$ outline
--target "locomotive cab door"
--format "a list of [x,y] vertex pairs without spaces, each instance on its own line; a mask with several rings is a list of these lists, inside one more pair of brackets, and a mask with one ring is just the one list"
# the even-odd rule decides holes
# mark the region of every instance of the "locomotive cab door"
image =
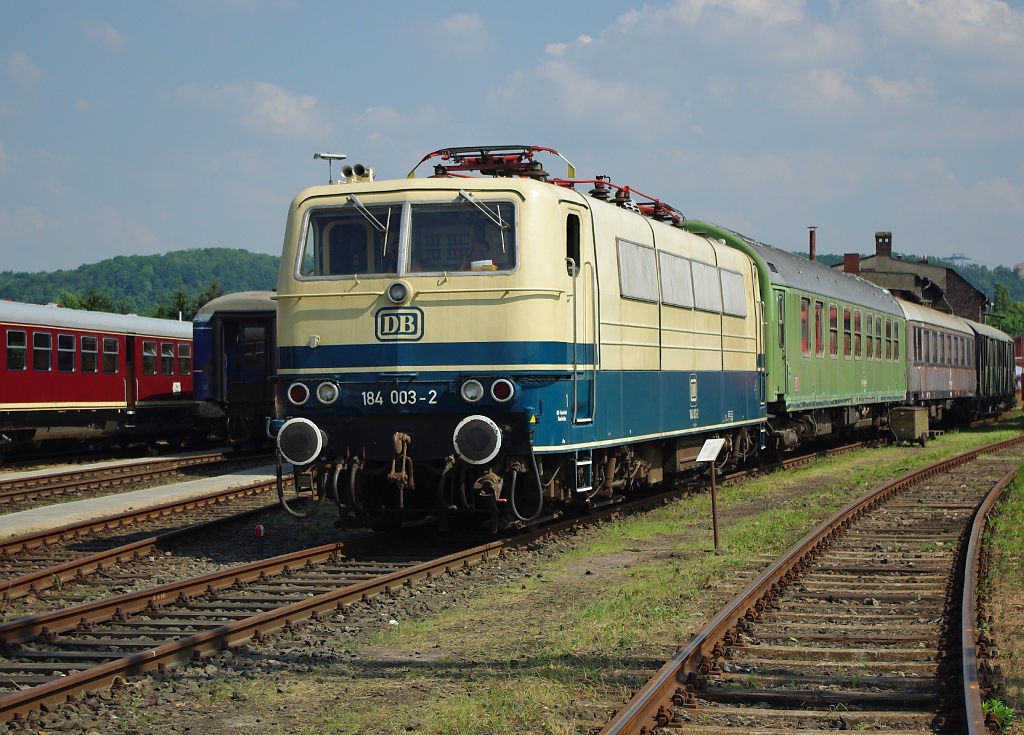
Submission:
[[562,204],[565,226],[565,269],[572,281],[570,292],[571,330],[573,371],[573,398],[572,415],[574,424],[587,424],[593,422],[596,406],[596,372],[599,361],[598,337],[597,332],[597,277],[594,259],[594,250],[589,213],[585,208],[563,200]]

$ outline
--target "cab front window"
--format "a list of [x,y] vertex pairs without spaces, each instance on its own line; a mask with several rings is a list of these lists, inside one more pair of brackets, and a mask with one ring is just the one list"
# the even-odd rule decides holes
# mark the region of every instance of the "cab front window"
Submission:
[[298,272],[299,277],[382,276],[397,274],[400,236],[401,205],[367,205],[352,195],[348,203],[342,207],[312,211],[308,217],[304,243],[299,257]]
[[517,264],[515,208],[511,202],[481,199],[468,193],[452,203],[436,204],[416,204],[412,206],[410,234],[410,256],[406,264],[408,272],[474,274],[514,270]]

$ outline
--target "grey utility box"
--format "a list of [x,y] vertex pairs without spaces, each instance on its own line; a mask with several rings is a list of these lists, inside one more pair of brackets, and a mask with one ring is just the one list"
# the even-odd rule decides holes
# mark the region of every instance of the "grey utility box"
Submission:
[[929,420],[927,407],[900,407],[892,410],[889,415],[890,428],[898,441],[918,442],[924,447],[929,434]]

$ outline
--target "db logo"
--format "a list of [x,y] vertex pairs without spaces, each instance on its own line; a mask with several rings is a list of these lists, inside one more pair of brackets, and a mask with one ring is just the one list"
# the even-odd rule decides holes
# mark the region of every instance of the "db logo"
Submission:
[[423,337],[423,313],[421,309],[414,307],[386,307],[377,311],[375,319],[376,329],[376,337],[378,341],[417,341]]

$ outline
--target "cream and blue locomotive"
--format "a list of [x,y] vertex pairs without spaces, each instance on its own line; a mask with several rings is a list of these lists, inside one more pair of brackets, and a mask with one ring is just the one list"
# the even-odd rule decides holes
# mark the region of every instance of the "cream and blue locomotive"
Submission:
[[748,254],[719,240],[685,231],[683,217],[669,206],[598,177],[588,181],[552,178],[543,169],[534,146],[438,150],[432,177],[377,181],[370,169],[344,167],[344,179],[300,192],[289,209],[277,295],[279,366],[276,425],[280,458],[294,467],[295,496],[283,492],[288,509],[301,516],[329,497],[339,505],[342,523],[381,525],[434,515],[443,523],[483,515],[493,528],[527,524],[575,505],[591,505],[617,498],[634,488],[684,477],[706,437],[726,438],[719,462],[728,463],[753,456],[762,442],[766,418],[762,302],[758,267]]

